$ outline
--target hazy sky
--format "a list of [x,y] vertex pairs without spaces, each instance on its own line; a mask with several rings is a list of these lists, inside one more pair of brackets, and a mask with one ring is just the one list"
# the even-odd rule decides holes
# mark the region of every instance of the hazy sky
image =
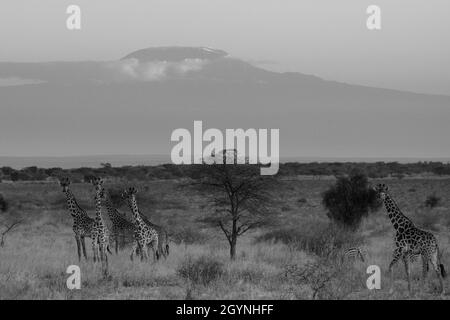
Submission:
[[[450,0],[340,0],[312,0],[308,1],[290,0],[125,0],[44,0],[40,1],[18,0],[0,0],[0,61],[109,60],[115,60],[135,50],[151,46],[173,45],[194,46],[208,46],[224,50],[235,56],[273,70],[294,71],[317,75],[327,79],[372,86],[393,88],[418,92],[450,94]],[[70,31],[66,29],[66,7],[71,4],[80,5],[82,12],[82,31]],[[382,12],[382,31],[369,31],[366,27],[366,7],[372,4],[380,5]]]

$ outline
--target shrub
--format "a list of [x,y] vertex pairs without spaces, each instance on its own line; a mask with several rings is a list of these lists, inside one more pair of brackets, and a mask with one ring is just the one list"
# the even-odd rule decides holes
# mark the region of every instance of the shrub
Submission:
[[0,211],[5,212],[8,210],[9,206],[9,204],[3,196],[4,195],[0,194]]
[[331,186],[328,190],[324,192],[322,202],[328,211],[327,216],[333,221],[342,226],[355,230],[358,228],[363,218],[368,215],[369,211],[377,209],[381,204],[378,200],[376,193],[373,189],[369,187],[367,176],[363,173],[353,171],[349,177],[339,177],[335,185]]
[[224,273],[224,268],[223,263],[212,257],[208,256],[201,256],[195,259],[189,257],[183,261],[177,270],[177,274],[181,277],[195,284],[199,284],[206,285],[220,278]]
[[[291,285],[296,298],[301,299],[309,298],[314,300],[317,299],[324,299],[331,300],[344,299],[353,293],[359,291],[365,284],[364,276],[350,265],[341,264],[327,258],[324,258],[314,262],[309,262],[301,266],[294,264],[285,266],[285,277]],[[306,284],[309,288],[309,295],[305,297],[305,291],[298,290]]]
[[425,202],[425,206],[430,208],[434,208],[435,207],[440,203],[441,199],[441,198],[433,194],[428,196]]

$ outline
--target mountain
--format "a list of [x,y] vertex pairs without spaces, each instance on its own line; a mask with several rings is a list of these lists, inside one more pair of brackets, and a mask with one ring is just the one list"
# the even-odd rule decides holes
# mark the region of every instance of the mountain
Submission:
[[295,72],[283,73],[268,71],[229,55],[225,51],[208,48],[178,47],[165,47],[138,50],[114,61],[94,62],[0,63],[0,79],[31,79],[36,82],[20,85],[0,86],[0,155],[42,155],[133,154],[169,154],[173,144],[170,140],[172,131],[177,128],[186,128],[193,131],[193,120],[203,120],[204,128],[280,128],[280,156],[321,157],[448,157],[450,153],[450,125],[450,97],[419,94],[345,84]]
[[124,60],[136,58],[141,62],[166,61],[174,62],[178,62],[182,61],[186,59],[199,59],[214,60],[220,58],[227,57],[228,53],[222,50],[219,50],[206,47],[152,47],[135,51],[125,56],[120,60]]

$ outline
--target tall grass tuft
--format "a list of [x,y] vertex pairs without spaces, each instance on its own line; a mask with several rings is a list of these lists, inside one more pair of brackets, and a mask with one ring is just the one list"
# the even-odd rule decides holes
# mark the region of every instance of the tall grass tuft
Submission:
[[195,285],[206,285],[221,278],[224,273],[224,266],[222,262],[213,257],[203,255],[195,259],[190,256],[185,259],[180,265],[177,270],[177,274],[181,277],[189,281]]
[[363,237],[358,233],[349,231],[348,229],[342,228],[332,223],[316,222],[309,222],[311,223],[306,223],[296,228],[283,229],[277,229],[266,233],[260,236],[255,240],[258,242],[264,242],[271,241],[280,242],[295,248],[298,250],[302,250],[316,255],[320,257],[327,257],[340,250],[347,247],[356,246],[362,243]]

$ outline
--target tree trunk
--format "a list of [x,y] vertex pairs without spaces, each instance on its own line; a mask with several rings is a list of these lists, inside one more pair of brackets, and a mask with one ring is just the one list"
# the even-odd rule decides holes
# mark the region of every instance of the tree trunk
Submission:
[[237,234],[237,220],[233,218],[232,231],[230,245],[230,258],[231,260],[235,260],[236,254]]
[[237,238],[235,237],[234,236],[230,244],[230,258],[231,260],[235,260],[236,252],[236,243]]

